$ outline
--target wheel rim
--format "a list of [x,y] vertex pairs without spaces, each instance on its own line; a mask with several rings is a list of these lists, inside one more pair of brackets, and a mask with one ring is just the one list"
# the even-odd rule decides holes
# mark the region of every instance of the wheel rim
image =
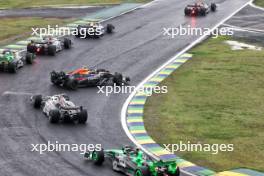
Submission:
[[97,153],[95,152],[93,152],[92,159],[95,161],[97,161],[98,157]]
[[142,172],[139,170],[137,170],[135,174],[135,176],[143,176]]
[[117,170],[117,162],[115,161],[113,161],[113,170]]

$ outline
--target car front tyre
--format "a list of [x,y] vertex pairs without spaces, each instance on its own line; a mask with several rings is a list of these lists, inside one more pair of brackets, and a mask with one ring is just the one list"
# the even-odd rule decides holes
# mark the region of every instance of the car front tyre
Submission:
[[34,108],[38,108],[37,109],[41,107],[41,104],[43,100],[42,95],[36,95],[34,98]]
[[17,71],[17,63],[13,62],[12,62],[10,63],[9,63],[8,67],[8,71],[11,73],[16,73]]
[[102,165],[105,160],[104,153],[104,151],[102,150],[98,151],[93,151],[92,156],[92,160],[93,160],[95,165]]
[[50,123],[58,123],[60,119],[60,114],[59,110],[55,109],[56,110],[51,110],[49,113],[49,119]]
[[88,114],[86,109],[82,109],[80,113],[78,115],[78,122],[81,124],[85,124],[88,118]]

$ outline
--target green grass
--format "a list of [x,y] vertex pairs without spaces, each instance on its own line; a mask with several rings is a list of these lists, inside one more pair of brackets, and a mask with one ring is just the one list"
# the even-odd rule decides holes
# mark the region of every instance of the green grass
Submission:
[[141,3],[147,2],[150,0],[35,0],[37,1],[29,0],[4,0],[0,1],[0,8],[24,8],[38,6],[60,5],[62,4],[65,5],[92,5],[109,4],[128,3],[134,2]]
[[223,44],[224,38],[210,39],[195,48],[190,52],[194,54],[194,58],[182,66],[161,84],[168,86],[168,94],[164,94],[154,95],[148,99],[145,107],[144,118],[146,128],[150,135],[156,141],[161,144],[177,144],[179,141],[196,143],[199,142],[213,144],[234,144],[234,152],[224,152],[214,155],[208,152],[181,152],[177,154],[190,161],[202,166],[208,167],[217,171],[228,170],[234,168],[245,167],[254,169],[264,171],[264,103],[263,99],[264,95],[264,51],[252,51],[248,50],[238,51],[231,51],[229,45]]
[[1,28],[0,29],[0,38],[1,44],[8,43],[11,41],[20,39],[30,35],[32,33],[32,29],[30,28],[39,27],[46,27],[49,25],[54,26],[58,24],[59,25],[72,21],[72,19],[60,19],[52,18],[26,17],[20,18],[1,18],[0,23]]
[[264,0],[255,0],[254,3],[259,6],[264,7]]

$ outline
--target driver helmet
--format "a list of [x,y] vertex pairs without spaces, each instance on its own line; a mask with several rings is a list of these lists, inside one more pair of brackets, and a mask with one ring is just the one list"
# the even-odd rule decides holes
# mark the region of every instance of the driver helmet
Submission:
[[11,51],[9,50],[4,50],[2,54],[7,55],[11,54]]

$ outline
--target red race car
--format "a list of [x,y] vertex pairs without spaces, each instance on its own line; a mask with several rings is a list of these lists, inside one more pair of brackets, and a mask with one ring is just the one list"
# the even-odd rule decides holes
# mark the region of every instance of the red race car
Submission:
[[210,11],[215,12],[217,8],[217,5],[215,3],[211,3],[211,5],[210,6],[204,2],[197,2],[197,3],[189,5],[187,5],[184,11],[185,15],[188,16],[206,16]]

